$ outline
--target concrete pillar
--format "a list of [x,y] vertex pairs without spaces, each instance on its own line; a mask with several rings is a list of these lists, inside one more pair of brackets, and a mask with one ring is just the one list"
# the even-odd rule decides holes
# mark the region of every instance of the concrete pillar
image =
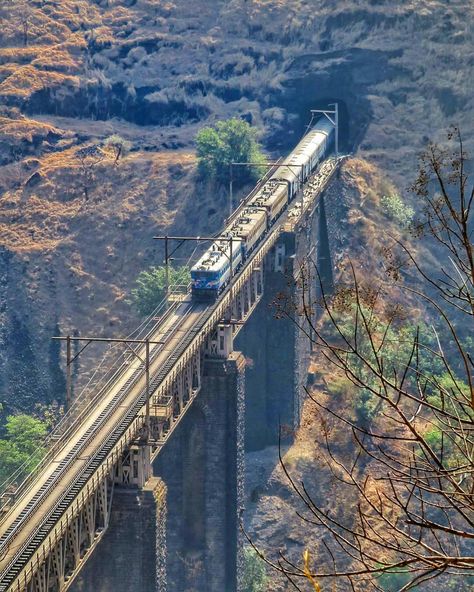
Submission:
[[209,592],[235,592],[237,588],[237,569],[239,554],[239,532],[238,515],[243,502],[244,446],[244,422],[245,378],[244,374],[245,360],[241,353],[235,351],[225,360],[207,360],[204,367],[203,398],[208,409],[207,422],[208,445],[205,481],[206,485],[206,557],[207,586],[203,589]]
[[241,353],[233,352],[225,359],[208,359],[204,362],[202,388],[197,398],[155,463],[154,472],[166,482],[168,493],[167,564],[168,590],[175,592],[233,592],[237,590],[237,567],[239,559],[239,536],[238,513],[243,501],[244,441],[244,410],[245,360]]
[[166,592],[165,564],[166,560],[166,547],[163,540],[166,521],[166,488],[160,479],[152,477],[143,489],[115,487],[109,527],[103,538],[70,587],[71,592],[120,592],[141,591],[152,592]]
[[[305,290],[306,302],[311,305],[314,321],[318,312],[317,298],[320,294],[319,283],[313,264],[317,264],[325,290],[331,292],[333,285],[332,268],[324,199],[321,197],[318,205],[303,218],[291,232],[283,232],[278,242],[266,258],[265,265],[263,298],[249,322],[245,325],[235,341],[236,348],[244,352],[249,361],[246,373],[246,430],[245,447],[247,451],[259,450],[269,445],[277,445],[280,427],[284,436],[291,437],[299,423],[309,363],[310,345],[308,337],[298,328],[297,324],[286,318],[276,318],[277,307],[275,303],[281,295],[300,305],[301,291],[296,280],[300,273],[300,264],[307,260],[306,275],[310,272],[310,278]],[[309,326],[303,317],[296,317],[297,323],[306,325],[306,329],[309,334]]]
[[264,281],[264,292],[262,300],[250,320],[238,335],[235,343],[237,348],[244,352],[249,361],[246,372],[246,424],[245,447],[246,451],[257,450],[277,443],[280,425],[285,433],[290,434],[299,422],[299,395],[295,379],[295,369],[298,363],[297,356],[297,346],[298,332],[295,324],[286,318],[277,319],[275,301],[278,295],[286,292],[293,293],[295,289],[293,279],[295,259],[296,237],[294,233],[284,233],[281,239],[269,256],[265,264]]

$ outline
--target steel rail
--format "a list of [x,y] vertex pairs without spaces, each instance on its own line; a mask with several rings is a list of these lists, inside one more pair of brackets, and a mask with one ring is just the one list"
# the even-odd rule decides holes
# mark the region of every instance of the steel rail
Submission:
[[[128,368],[128,363],[126,358],[123,363],[118,366],[113,366],[110,378],[106,378],[107,374],[99,380],[108,380],[99,389],[93,397],[87,401],[81,401],[82,407],[77,408],[73,406],[71,410],[72,414],[62,420],[48,437],[47,442],[53,442],[39,462],[17,488],[14,495],[15,500],[15,504],[23,499],[28,487],[38,474],[48,463],[53,458],[62,450],[67,443],[67,440],[80,425],[82,421],[90,412],[95,406],[105,391],[111,388],[120,378]],[[169,308],[156,324],[152,327],[146,335],[155,334],[165,322],[176,310],[182,303],[175,303],[175,305]],[[1,517],[0,524],[6,520],[12,511],[10,510]],[[119,354],[116,359],[116,363],[120,361],[124,354]],[[74,416],[74,411],[80,412]],[[144,328],[148,325],[150,321],[148,321]],[[57,433],[63,429],[62,433]]]
[[[235,285],[254,260],[261,259],[276,241],[280,232],[280,226],[276,225],[261,244],[259,249],[250,256],[245,265],[237,274],[232,286],[228,286],[217,303],[211,303],[188,332],[184,338],[178,345],[177,349],[181,351],[177,354],[171,353],[164,365],[151,381],[151,391],[155,392],[178,364],[185,351],[191,347],[193,341],[198,340],[201,344],[223,315],[230,302],[230,290],[235,289]],[[28,553],[29,557],[20,561],[20,556],[28,551],[29,542],[34,538],[41,526],[27,538],[28,539],[16,553],[9,563],[2,571],[0,585],[0,592],[3,592],[3,582],[7,579],[11,585],[13,580],[7,576],[11,574],[16,578],[30,558],[33,553]],[[28,516],[20,514],[16,520],[18,529],[28,523],[32,514],[39,504],[35,504],[28,512]],[[4,548],[14,536],[15,532],[9,533],[8,529],[4,536],[0,539],[0,549]],[[91,441],[102,423],[94,428],[87,442],[82,445],[81,450]],[[42,497],[45,498],[54,486],[54,483],[48,483]],[[81,476],[85,469],[81,467],[76,478],[82,481]],[[67,467],[59,466],[62,476]],[[135,411],[131,416],[132,420],[137,416]],[[113,406],[112,412],[118,407],[118,403]],[[51,511],[55,509],[59,502],[57,502]],[[120,399],[121,403],[127,393]],[[141,393],[140,398],[147,395]],[[105,458],[101,458],[100,462],[104,462]],[[5,538],[8,532],[8,542]],[[178,324],[174,330],[178,330]],[[142,403],[140,409],[144,408]],[[72,451],[68,454],[72,456]],[[74,456],[78,453],[74,451]]]
[[[4,586],[4,582],[9,585],[13,582],[12,575],[15,579],[38,547],[37,535],[41,532],[46,537],[58,521],[57,515],[58,507],[62,508],[62,516],[74,499],[70,499],[71,492],[79,493],[93,474],[89,474],[90,470],[97,470],[105,461],[117,442],[135,421],[139,430],[140,418],[140,411],[143,407],[146,397],[146,392],[143,388],[135,398],[135,402],[127,408],[126,414],[120,418],[94,454],[88,461],[86,466],[81,467],[73,477],[69,486],[61,497],[48,512],[42,522],[35,531],[30,534],[28,538],[3,570],[0,585],[0,591],[7,590]],[[91,443],[101,426],[105,425],[107,418],[104,414],[105,409],[101,414],[101,423],[94,427],[97,419],[91,427],[93,431],[83,444],[82,449]],[[30,553],[29,557],[22,560],[18,557],[26,552]],[[158,382],[156,376],[151,383],[151,388],[156,387]],[[113,406],[112,413],[119,406],[112,401],[108,404]],[[131,386],[121,399],[119,403],[130,394]],[[54,485],[49,483],[45,494],[49,493]],[[208,311],[204,310],[199,316],[197,322]],[[174,329],[173,334],[180,329],[178,324]],[[54,512],[54,519],[51,523],[51,518]],[[169,357],[174,356],[172,351]]]

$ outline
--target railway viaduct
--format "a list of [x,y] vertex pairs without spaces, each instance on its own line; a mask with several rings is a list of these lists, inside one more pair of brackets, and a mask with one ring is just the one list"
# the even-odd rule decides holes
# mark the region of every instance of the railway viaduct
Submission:
[[[143,365],[137,362],[121,366],[92,399],[78,401],[56,433],[52,433],[49,453],[22,490],[2,496],[3,517],[0,523],[0,592],[83,592],[175,591],[238,592],[241,555],[239,514],[243,506],[244,450],[255,450],[277,442],[280,425],[290,433],[299,423],[303,386],[307,378],[309,344],[292,321],[276,318],[272,303],[279,293],[299,291],[300,263],[309,255],[323,271],[323,280],[331,285],[331,269],[324,194],[341,162],[331,158],[311,177],[285,213],[242,268],[217,303],[195,305],[188,297],[173,304],[161,320],[147,329],[146,336],[151,342],[150,389],[146,388]],[[149,421],[149,438],[142,437],[145,423]],[[314,277],[309,283],[316,296],[317,283]]]

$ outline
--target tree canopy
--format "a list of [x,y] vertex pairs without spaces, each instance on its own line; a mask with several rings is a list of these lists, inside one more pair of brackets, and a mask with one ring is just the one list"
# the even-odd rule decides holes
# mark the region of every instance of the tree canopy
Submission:
[[33,454],[37,456],[43,452],[42,443],[46,435],[47,430],[44,422],[34,417],[24,414],[8,416],[5,427],[5,438],[0,440],[0,483],[4,482],[6,479],[22,465],[28,461]]
[[[196,141],[199,171],[206,178],[210,178],[222,183],[228,183],[230,178],[230,166],[232,162],[242,162],[265,163],[265,157],[256,138],[257,132],[245,121],[238,118],[234,118],[218,122],[215,127],[206,127],[200,130],[196,137]],[[236,182],[241,183],[258,179],[265,170],[265,167],[234,167],[232,177]]]
[[[137,278],[136,283],[136,287],[131,290],[131,302],[141,317],[150,315],[165,297],[166,285],[166,269],[163,265],[159,267],[151,267],[147,270],[142,271]],[[169,286],[180,285],[184,286],[188,284],[190,280],[190,273],[188,268],[184,266],[174,268],[169,266]]]
[[120,158],[124,156],[132,147],[132,143],[126,140],[117,134],[113,134],[105,139],[104,144],[105,148],[109,148],[113,151],[114,159],[114,163],[117,164]]

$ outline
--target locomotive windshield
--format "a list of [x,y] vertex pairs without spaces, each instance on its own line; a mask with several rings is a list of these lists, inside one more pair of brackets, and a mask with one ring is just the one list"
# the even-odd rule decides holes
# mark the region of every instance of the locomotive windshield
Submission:
[[214,279],[216,275],[216,272],[212,271],[202,270],[192,270],[191,274],[193,279],[200,279],[205,280]]

